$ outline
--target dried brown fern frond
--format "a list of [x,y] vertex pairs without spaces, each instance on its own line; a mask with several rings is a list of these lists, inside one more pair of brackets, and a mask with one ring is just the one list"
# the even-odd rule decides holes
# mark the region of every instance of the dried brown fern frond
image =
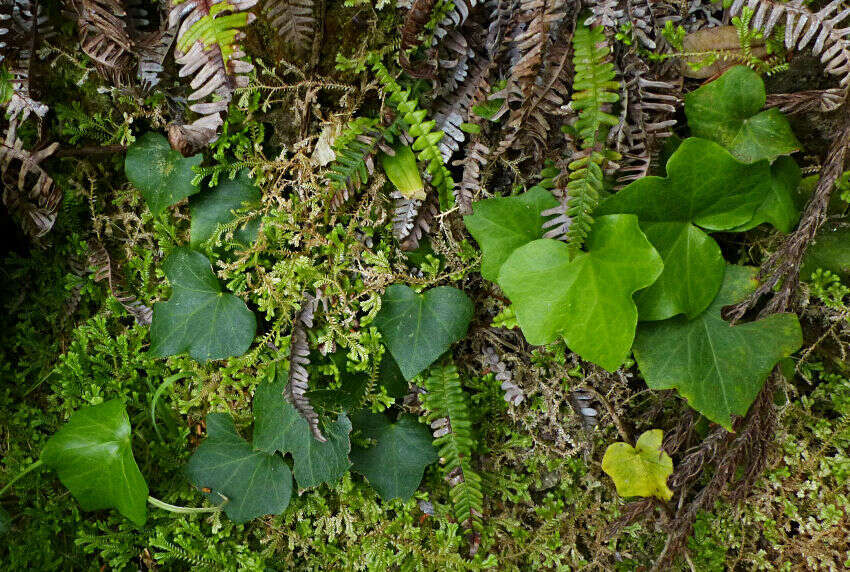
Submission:
[[439,210],[430,196],[423,201],[405,198],[399,191],[393,190],[390,195],[394,202],[393,213],[393,235],[399,241],[401,250],[409,251],[417,249],[422,236],[430,231],[430,225]]
[[5,0],[0,11],[0,19],[4,20],[3,48],[0,59],[12,76],[11,82],[13,90],[12,97],[5,107],[9,118],[20,117],[23,122],[31,113],[41,118],[47,113],[48,107],[31,96],[30,81],[32,62],[41,40],[49,37],[54,34],[43,8],[43,3],[38,0]]
[[90,57],[102,68],[106,68],[111,73],[120,73],[130,66],[134,49],[134,43],[130,36],[127,25],[127,11],[122,0],[71,0],[67,2],[76,19],[80,30],[80,42],[82,51]]
[[459,150],[466,137],[461,128],[462,124],[468,122],[472,107],[486,98],[490,91],[489,77],[492,67],[491,62],[481,58],[460,88],[449,94],[444,95],[435,103],[433,115],[436,129],[443,131],[445,135],[438,143],[444,162],[448,162],[453,154]]
[[306,52],[311,48],[317,24],[313,0],[266,0],[264,10],[272,25],[280,36],[298,52]]
[[150,325],[152,320],[152,309],[141,302],[133,295],[124,290],[123,280],[118,270],[115,266],[107,250],[102,244],[92,243],[90,246],[91,252],[88,259],[88,265],[94,269],[94,278],[96,282],[106,281],[111,293],[127,312],[135,318],[136,322],[142,325]]
[[309,356],[309,348],[306,330],[313,326],[314,315],[319,303],[319,298],[306,293],[301,306],[294,320],[290,346],[290,365],[288,382],[284,390],[284,395],[289,402],[308,423],[313,437],[320,442],[327,442],[319,427],[319,418],[306,395],[309,388],[309,374],[306,367],[310,363]]
[[[246,11],[256,4],[257,0],[172,0],[172,9],[169,15],[169,27],[178,27],[175,60],[181,67],[179,77],[194,76],[190,84],[193,91],[189,97],[190,110],[202,116],[189,125],[174,125],[169,128],[169,138],[173,147],[185,155],[190,155],[217,139],[219,129],[223,122],[222,114],[226,112],[235,90],[248,85],[247,74],[253,69],[253,65],[241,59],[245,55],[239,43],[245,36],[239,29],[255,21],[255,15]],[[213,101],[200,102],[210,96],[214,97]]]
[[455,201],[458,206],[460,214],[465,215],[472,213],[472,205],[480,185],[481,170],[487,165],[490,149],[476,137],[466,146],[466,155],[463,160],[454,161],[453,166],[463,166],[462,178],[455,194]]
[[813,111],[818,112],[826,112],[835,109],[841,105],[845,97],[844,91],[840,89],[810,90],[798,92],[778,94],[768,94],[765,107],[775,107],[786,114],[794,114]]
[[19,118],[13,118],[8,128],[5,143],[0,146],[0,171],[3,181],[3,202],[9,210],[17,216],[24,231],[31,237],[36,238],[45,235],[54,225],[62,198],[62,192],[56,186],[53,180],[43,169],[39,163],[57,149],[59,143],[54,143],[45,148],[33,153],[23,149],[23,142],[16,136]]
[[672,135],[672,130],[676,123],[674,115],[680,100],[681,84],[653,79],[647,66],[637,57],[630,54],[623,58],[627,64],[623,72],[625,83],[622,93],[623,101],[624,119],[617,130],[612,130],[610,135],[615,141],[615,148],[623,157],[617,184],[618,189],[635,180],[648,175],[659,140]]
[[802,50],[810,46],[813,55],[820,58],[826,73],[837,76],[846,98],[850,83],[850,26],[847,22],[850,10],[841,0],[834,0],[817,12],[812,12],[805,6],[805,0],[793,0],[783,3],[770,0],[736,0],[729,10],[732,15],[739,15],[745,6],[755,11],[750,26],[763,32],[765,37],[769,36],[778,24],[785,24],[784,44],[788,50]]

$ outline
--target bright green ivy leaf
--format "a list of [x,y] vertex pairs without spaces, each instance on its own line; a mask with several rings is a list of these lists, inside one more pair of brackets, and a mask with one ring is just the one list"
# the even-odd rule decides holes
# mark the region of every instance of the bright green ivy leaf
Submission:
[[473,214],[464,217],[465,225],[482,249],[481,276],[496,283],[502,265],[515,249],[543,236],[542,224],[547,220],[541,215],[541,211],[557,206],[559,203],[547,189],[537,186],[522,195],[511,197],[497,197],[475,202],[473,206]]
[[453,287],[443,286],[431,289],[422,294],[418,294],[406,285],[392,285],[387,288],[382,300],[382,306],[374,322],[405,378],[409,380],[427,367],[448,350],[451,344],[465,336],[473,314],[473,305],[465,293]]
[[741,232],[749,230],[763,223],[769,223],[781,231],[786,233],[791,231],[799,220],[800,212],[797,188],[800,184],[802,179],[801,169],[791,157],[780,157],[771,165],[771,187],[763,201],[758,207],[752,219],[743,225],[729,230],[733,232]]
[[786,117],[776,107],[761,112],[766,100],[764,84],[759,74],[745,66],[737,66],[730,69],[719,78],[687,94],[685,98],[685,110],[689,126],[693,135],[715,141],[727,148],[735,157],[747,163],[753,163],[765,159],[771,162],[779,156],[789,154],[801,148]]
[[131,428],[124,404],[119,400],[111,400],[101,404],[87,407],[72,414],[68,422],[48,440],[41,454],[41,461],[47,466],[57,471],[61,481],[78,501],[83,510],[89,511],[115,507],[120,513],[140,526],[146,522],[148,487],[137,465],[133,455],[131,443]]
[[662,450],[663,432],[659,428],[645,432],[639,437],[635,447],[623,442],[614,443],[608,446],[602,461],[602,470],[613,479],[618,493],[621,497],[656,497],[663,500],[671,500],[673,493],[666,484],[673,471],[672,458]]
[[173,150],[165,137],[158,133],[148,132],[140,137],[128,148],[125,161],[125,172],[128,179],[141,193],[153,214],[158,215],[169,206],[199,191],[191,182],[194,177],[193,166],[199,166],[203,159],[202,153],[185,159],[179,152]]
[[[234,211],[244,206],[254,206],[259,204],[262,194],[243,169],[234,180],[225,180],[216,187],[205,191],[190,198],[189,202],[191,216],[190,243],[193,247],[199,245],[212,237],[218,225],[224,225],[234,220]],[[246,245],[253,243],[258,234],[260,222],[257,218],[243,225],[234,232],[234,239],[241,244]]]
[[683,142],[667,163],[667,178],[651,176],[639,179],[603,202],[595,214],[632,213],[638,215],[642,227],[664,261],[664,271],[656,283],[637,297],[640,320],[660,320],[682,313],[692,317],[698,315],[711,303],[722,285],[724,266],[719,246],[697,226],[712,230],[730,230],[750,222],[771,191],[772,181],[770,167],[765,160],[752,165],[742,164],[716,143],[704,139],[690,138]]
[[256,330],[256,319],[243,300],[222,290],[220,283],[213,272],[209,261],[204,255],[184,247],[179,247],[163,262],[163,269],[173,288],[173,293],[168,302],[159,302],[154,305],[151,329],[151,351],[154,356],[161,357],[179,354],[188,351],[191,357],[199,361],[205,361],[241,355],[249,348]]
[[677,389],[693,408],[709,419],[731,430],[733,415],[744,416],[759,392],[767,376],[779,360],[790,355],[802,345],[802,335],[797,317],[792,314],[772,315],[759,321],[732,326],[721,317],[722,307],[741,301],[755,286],[755,269],[728,265],[721,291],[705,312],[691,321],[680,315],[667,321],[640,324],[634,346],[635,357],[648,386],[653,389]]
[[385,415],[365,412],[354,417],[354,424],[367,438],[375,440],[375,444],[367,448],[353,447],[351,455],[354,470],[364,475],[383,500],[395,498],[407,499],[411,497],[421,482],[425,467],[437,460],[437,454],[432,442],[432,437],[426,426],[418,422],[412,415],[403,414],[396,423],[391,423]]
[[515,250],[502,267],[499,277],[499,283],[512,302],[519,324],[529,343],[537,345],[550,343],[562,335],[570,348],[584,358],[612,371],[619,367],[629,353],[634,336],[638,312],[632,297],[634,292],[653,283],[663,269],[661,258],[640,230],[636,216],[630,215],[612,215],[597,218],[586,242],[587,252],[582,252],[570,261],[570,249],[564,242],[548,239],[537,240]]
[[292,488],[292,475],[283,458],[253,449],[238,433],[230,415],[221,413],[211,413],[206,418],[207,437],[190,458],[187,468],[189,480],[207,495],[214,504],[221,505],[229,518],[237,524],[268,514],[281,514],[289,504]]
[[325,425],[322,431],[328,442],[322,443],[313,437],[307,422],[282,395],[287,382],[287,372],[279,369],[274,377],[270,377],[257,387],[254,398],[254,434],[253,443],[255,448],[272,454],[276,451],[292,453],[294,475],[299,487],[303,489],[338,481],[347,471],[350,465],[348,458],[350,447],[349,435],[352,424],[344,413],[339,414],[336,421]]

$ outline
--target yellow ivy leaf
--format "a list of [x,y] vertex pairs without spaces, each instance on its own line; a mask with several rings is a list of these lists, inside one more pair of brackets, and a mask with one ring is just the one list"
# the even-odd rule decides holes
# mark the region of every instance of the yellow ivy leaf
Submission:
[[613,479],[619,495],[625,497],[637,496],[646,497],[654,496],[663,500],[670,500],[673,493],[667,486],[666,481],[673,471],[672,459],[661,448],[663,437],[663,430],[655,429],[644,432],[639,438],[635,447],[623,442],[614,443],[607,448],[602,463],[603,471]]

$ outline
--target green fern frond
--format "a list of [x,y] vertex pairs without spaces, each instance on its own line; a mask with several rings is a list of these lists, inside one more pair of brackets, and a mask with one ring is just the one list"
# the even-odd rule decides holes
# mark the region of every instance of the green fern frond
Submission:
[[615,78],[614,65],[611,61],[611,49],[601,27],[578,26],[573,38],[575,76],[571,106],[579,114],[575,125],[583,149],[595,148],[599,143],[605,140],[608,128],[616,125],[619,121],[617,117],[605,111],[605,107],[618,101],[619,84]]
[[449,170],[445,165],[438,144],[445,135],[443,131],[435,130],[435,120],[426,120],[427,111],[418,107],[418,99],[411,99],[410,90],[403,89],[380,61],[372,61],[372,69],[387,95],[387,103],[398,111],[401,124],[414,139],[412,150],[417,153],[417,159],[427,164],[426,171],[431,175],[430,183],[438,192],[440,207],[443,211],[449,210],[454,202],[454,187],[455,183]]
[[575,74],[574,91],[571,106],[578,114],[574,129],[582,149],[580,156],[569,164],[569,181],[566,187],[566,214],[570,221],[563,237],[574,252],[580,250],[593,224],[592,212],[596,207],[603,189],[603,164],[610,154],[603,149],[609,128],[618,124],[618,118],[607,111],[611,105],[619,100],[619,84],[616,80],[614,66],[611,61],[611,49],[601,27],[578,26],[573,36]]
[[457,368],[452,364],[434,366],[425,382],[426,393],[422,395],[423,406],[427,412],[426,418],[431,425],[435,439],[434,443],[438,450],[446,479],[451,487],[450,493],[455,515],[459,523],[467,529],[480,529],[483,503],[483,498],[481,477],[473,470],[471,463],[471,454],[475,443],[472,434],[472,428],[468,413],[467,401],[461,385]]
[[364,117],[359,117],[349,123],[344,132],[338,136],[334,143],[335,160],[331,163],[327,176],[330,180],[332,188],[336,191],[331,201],[331,207],[338,207],[348,198],[349,192],[359,189],[361,185],[366,183],[374,168],[372,157],[377,151],[387,129],[382,127],[379,119]]

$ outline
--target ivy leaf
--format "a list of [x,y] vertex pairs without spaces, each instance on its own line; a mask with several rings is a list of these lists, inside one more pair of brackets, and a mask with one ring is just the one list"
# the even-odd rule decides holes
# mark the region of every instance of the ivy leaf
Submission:
[[322,443],[313,437],[307,422],[282,395],[287,382],[286,371],[278,370],[275,376],[268,378],[258,386],[254,398],[254,447],[269,454],[279,451],[284,454],[291,453],[294,461],[293,470],[299,488],[311,488],[324,482],[332,484],[342,477],[350,466],[348,455],[350,448],[349,434],[351,430],[351,423],[344,413],[339,414],[336,421],[325,426],[323,432],[328,442]]
[[384,414],[363,413],[356,416],[354,420],[356,428],[361,430],[365,437],[376,440],[376,444],[368,448],[353,447],[351,455],[354,470],[364,475],[384,501],[394,498],[409,499],[421,483],[425,467],[437,460],[437,454],[433,446],[430,432],[412,416],[405,414],[400,417],[396,423],[391,423]]
[[786,117],[776,107],[761,112],[766,100],[764,84],[759,74],[745,66],[737,66],[730,69],[719,78],[686,95],[685,108],[688,124],[693,135],[716,141],[728,149],[735,157],[747,163],[753,163],[765,159],[771,162],[781,155],[789,154],[801,148]]
[[199,361],[219,359],[243,354],[250,346],[256,330],[256,319],[243,300],[223,291],[219,282],[212,270],[209,260],[204,255],[184,247],[176,249],[163,263],[163,269],[173,288],[173,293],[168,302],[159,302],[154,305],[151,329],[151,352],[154,356],[161,357],[179,354],[188,351],[191,357]]
[[210,493],[205,493],[214,504],[223,505],[224,511],[233,522],[240,523],[268,514],[281,514],[289,504],[292,488],[292,475],[282,457],[255,450],[239,435],[230,414],[212,413],[206,417],[207,437],[190,458],[187,468],[188,479],[202,491],[209,489]]
[[623,442],[614,443],[608,446],[602,461],[602,470],[613,479],[618,493],[621,497],[656,497],[663,500],[671,500],[673,493],[665,483],[673,471],[672,458],[662,450],[663,432],[659,429],[645,431],[639,438],[635,447]]
[[691,138],[684,141],[668,161],[666,178],[652,176],[639,179],[602,203],[595,214],[632,213],[638,215],[642,228],[663,259],[665,268],[658,281],[637,297],[640,320],[660,320],[682,313],[692,317],[698,315],[712,302],[722,283],[724,268],[721,252],[716,242],[697,227],[709,230],[730,230],[750,222],[771,191],[772,179],[769,165],[764,161],[752,165],[742,164],[716,143],[703,139]]
[[479,244],[482,250],[481,276],[496,283],[502,265],[515,249],[543,236],[542,226],[546,220],[541,214],[542,211],[557,206],[558,202],[548,190],[537,185],[522,195],[511,197],[497,197],[475,202],[473,206],[473,214],[464,217],[464,221],[469,231]]
[[410,199],[425,200],[426,194],[414,153],[408,145],[399,145],[394,149],[395,153],[392,156],[382,152],[380,158],[382,166],[387,177],[400,193],[406,198]]
[[200,165],[203,159],[202,153],[185,159],[179,152],[173,150],[165,137],[158,133],[148,132],[140,137],[128,148],[125,161],[125,172],[128,179],[141,193],[153,214],[158,215],[171,205],[199,191],[192,183],[194,176],[193,167]]
[[800,217],[800,210],[797,195],[797,189],[802,180],[802,172],[796,162],[790,157],[780,157],[771,165],[771,186],[763,201],[757,209],[752,219],[743,225],[730,230],[734,232],[744,232],[764,223],[769,223],[781,231],[786,233],[791,231],[797,223]]
[[131,428],[124,404],[118,399],[81,409],[72,414],[68,422],[48,440],[41,454],[41,462],[57,471],[61,481],[78,501],[83,509],[89,511],[115,507],[120,513],[140,526],[146,523],[148,487],[134,459],[131,443]]
[[445,286],[434,288],[420,295],[406,285],[392,285],[387,288],[382,300],[382,306],[374,322],[384,338],[389,349],[405,378],[409,380],[427,367],[448,350],[449,346],[465,336],[473,314],[473,306],[467,295],[456,288]]
[[640,230],[636,216],[631,215],[611,215],[597,218],[586,242],[587,250],[570,260],[570,249],[564,242],[548,239],[537,240],[515,250],[502,267],[498,281],[510,299],[520,325],[529,343],[539,345],[550,343],[562,335],[570,348],[584,358],[612,371],[619,367],[628,354],[633,341],[637,319],[637,310],[632,298],[634,292],[653,283],[662,271],[661,258]]
[[[191,215],[190,244],[196,246],[211,238],[219,224],[224,225],[235,219],[233,212],[245,205],[250,206],[257,205],[260,201],[262,194],[249,178],[246,170],[242,170],[234,180],[226,180],[213,189],[208,189],[201,193],[192,197],[189,202]],[[254,219],[243,225],[234,232],[234,239],[244,245],[248,245],[255,241],[259,230],[260,220]]]
[[394,359],[391,355],[385,355],[382,359],[379,372],[378,383],[386,389],[388,395],[397,399],[403,398],[409,392],[409,385]]
[[755,286],[755,269],[729,265],[726,270],[722,289],[706,311],[692,321],[680,316],[666,321],[640,324],[635,341],[634,354],[649,387],[653,389],[677,389],[690,405],[709,419],[731,430],[733,414],[744,416],[761,388],[765,379],[779,360],[790,355],[802,345],[802,335],[797,317],[792,314],[778,314],[754,322],[732,326],[721,317],[721,308],[742,300]]

